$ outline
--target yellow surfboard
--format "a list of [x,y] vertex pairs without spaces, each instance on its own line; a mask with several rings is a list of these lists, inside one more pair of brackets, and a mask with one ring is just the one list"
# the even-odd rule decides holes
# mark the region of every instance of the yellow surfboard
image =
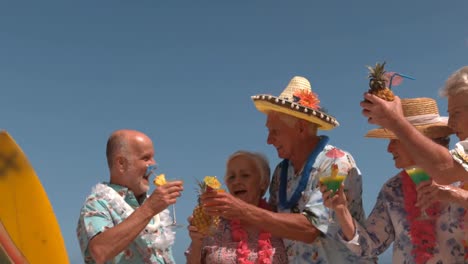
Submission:
[[61,231],[46,193],[28,160],[20,148],[6,131],[0,131],[0,258],[7,263],[26,263],[22,258],[31,264],[42,263],[61,264],[69,263],[68,257]]

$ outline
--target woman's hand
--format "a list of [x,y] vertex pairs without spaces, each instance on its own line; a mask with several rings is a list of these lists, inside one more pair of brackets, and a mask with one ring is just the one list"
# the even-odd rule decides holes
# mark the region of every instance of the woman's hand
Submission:
[[187,220],[188,220],[189,224],[188,228],[190,239],[191,237],[192,243],[192,244],[201,245],[205,236],[205,235],[199,232],[196,226],[193,225],[193,216],[189,216]]
[[342,183],[338,191],[333,194],[333,191],[327,189],[326,185],[320,185],[320,190],[323,194],[324,205],[329,208],[334,210],[337,218],[338,218],[338,222],[341,227],[344,236],[343,238],[348,241],[353,240],[356,230],[352,216],[347,207],[348,205],[346,196],[344,192],[344,184]]
[[431,180],[420,183],[417,187],[417,201],[416,205],[423,211],[437,201],[458,203],[466,208],[468,193],[466,190],[449,185],[443,185],[439,184],[431,179]]
[[338,211],[341,209],[347,208],[348,205],[347,202],[346,196],[344,192],[344,186],[345,185],[341,184],[339,190],[335,193],[331,190],[327,190],[326,186],[321,184],[320,187],[320,191],[322,192],[324,203],[325,206],[336,211]]

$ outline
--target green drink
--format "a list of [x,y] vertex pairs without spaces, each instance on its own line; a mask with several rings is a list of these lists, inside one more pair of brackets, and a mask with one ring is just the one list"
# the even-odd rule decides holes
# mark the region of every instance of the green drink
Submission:
[[346,176],[342,175],[338,175],[335,177],[331,177],[333,176],[327,177],[321,177],[319,180],[321,184],[326,186],[328,190],[332,190],[334,194],[340,187],[342,182],[345,180]]
[[430,180],[430,177],[425,171],[418,167],[412,167],[405,169],[405,170],[416,185],[417,185],[421,182]]

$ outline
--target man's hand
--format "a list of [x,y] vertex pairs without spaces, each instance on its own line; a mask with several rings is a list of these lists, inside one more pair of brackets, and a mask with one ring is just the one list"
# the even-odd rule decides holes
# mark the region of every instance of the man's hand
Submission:
[[367,100],[361,102],[360,105],[362,108],[362,114],[368,118],[368,123],[375,124],[380,126],[391,130],[392,126],[399,120],[404,119],[403,111],[401,106],[401,102],[399,97],[395,95],[394,101],[387,101],[369,93],[365,93],[363,97]]
[[176,203],[178,197],[180,197],[183,190],[183,181],[170,181],[165,184],[157,187],[144,203],[153,211],[154,215],[159,213],[168,207],[168,206]]
[[245,202],[235,197],[228,193],[224,192],[209,191],[204,193],[201,197],[205,212],[209,215],[214,216],[220,216],[226,219],[241,219],[244,212],[244,208],[249,205]]

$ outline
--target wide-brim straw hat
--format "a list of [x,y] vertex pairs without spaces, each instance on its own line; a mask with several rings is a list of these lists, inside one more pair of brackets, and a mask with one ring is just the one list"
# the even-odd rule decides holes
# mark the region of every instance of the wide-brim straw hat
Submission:
[[271,111],[275,111],[311,122],[318,125],[318,128],[324,130],[330,130],[340,125],[336,119],[336,118],[321,110],[319,103],[318,96],[314,93],[312,91],[310,83],[306,78],[299,76],[294,76],[285,89],[279,96],[275,96],[268,94],[263,94],[255,95],[251,97],[257,109],[266,114]]
[[[441,117],[435,100],[430,98],[412,98],[410,99],[401,99],[401,103],[404,115],[407,120],[418,130],[429,138],[436,138],[447,137],[454,132],[447,126],[448,117]],[[382,128],[378,128],[369,131],[365,136],[371,138],[375,138],[396,139],[397,137],[390,130]]]

